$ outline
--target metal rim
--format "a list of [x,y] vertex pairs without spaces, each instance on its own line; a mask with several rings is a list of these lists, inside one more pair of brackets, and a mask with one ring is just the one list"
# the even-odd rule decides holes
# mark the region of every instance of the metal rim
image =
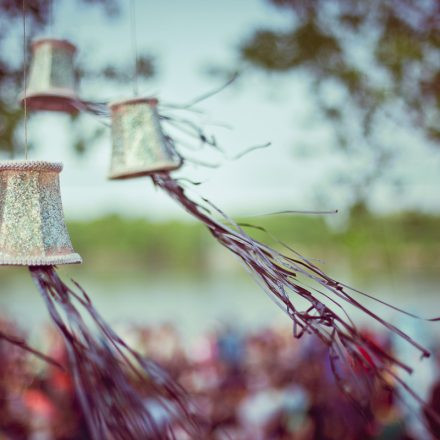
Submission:
[[53,162],[34,160],[9,160],[7,161],[0,161],[0,171],[9,171],[13,170],[20,171],[40,171],[61,172],[63,168],[63,164],[59,162]]
[[155,165],[156,166],[133,168],[135,167],[128,168],[124,170],[111,172],[108,177],[109,180],[127,179],[132,178],[147,176],[162,171],[173,171],[178,169],[182,166],[181,162],[175,163],[167,163],[163,162]]
[[36,49],[38,46],[46,44],[54,46],[58,46],[58,47],[67,49],[73,53],[77,50],[75,45],[71,43],[68,40],[62,39],[51,38],[47,37],[49,38],[42,38],[36,39],[32,41],[31,46],[32,50]]
[[53,111],[74,114],[80,111],[82,104],[81,100],[73,93],[72,93],[67,89],[63,89],[55,90],[53,89],[46,92],[37,92],[26,94],[26,98],[22,93],[20,98],[22,106],[26,100],[27,107],[29,111]]
[[52,88],[47,90],[41,91],[37,91],[33,92],[26,91],[26,95],[22,91],[19,97],[21,101],[32,98],[56,98],[58,97],[64,99],[79,100],[76,93],[73,89],[63,88]]
[[125,106],[123,105],[128,105],[147,104],[153,107],[157,107],[157,106],[159,102],[157,98],[153,97],[141,97],[139,98],[131,98],[129,99],[116,101],[109,103],[109,108],[113,110],[114,110],[118,107]]
[[82,259],[79,254],[73,253],[74,254],[55,256],[40,257],[30,258],[19,258],[21,257],[12,258],[4,257],[0,256],[0,265],[15,266],[50,266],[54,265],[75,264],[82,264]]

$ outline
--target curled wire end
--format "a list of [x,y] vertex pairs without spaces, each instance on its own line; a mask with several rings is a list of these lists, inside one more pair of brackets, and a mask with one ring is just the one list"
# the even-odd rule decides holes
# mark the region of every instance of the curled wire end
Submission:
[[64,366],[54,359],[35,349],[29,346],[24,339],[18,337],[13,335],[9,335],[0,330],[0,339],[2,339],[13,345],[14,345],[27,352],[33,355],[47,363],[63,371],[64,371]]

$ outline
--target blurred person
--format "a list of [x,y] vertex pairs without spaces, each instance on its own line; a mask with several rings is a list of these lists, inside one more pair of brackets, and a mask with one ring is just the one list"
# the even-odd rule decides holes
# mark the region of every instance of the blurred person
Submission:
[[[440,439],[440,372],[440,344],[437,344],[434,349],[433,352],[436,367],[437,377],[432,387],[428,401],[424,409],[424,415],[427,422],[429,431],[433,439]],[[432,413],[436,414],[438,416],[436,418]]]
[[[0,338],[0,438],[11,439],[28,439],[32,431],[32,428],[28,411],[23,397],[23,393],[29,383],[32,382],[32,373],[29,369],[29,365],[27,361],[28,354],[18,347]],[[10,322],[5,318],[0,317],[0,329],[7,334],[21,337],[21,333],[15,325]]]

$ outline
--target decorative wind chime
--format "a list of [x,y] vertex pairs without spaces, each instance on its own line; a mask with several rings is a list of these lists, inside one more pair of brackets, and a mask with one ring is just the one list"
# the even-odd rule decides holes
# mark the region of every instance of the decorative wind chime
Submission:
[[74,113],[78,111],[77,104],[79,100],[76,93],[76,83],[74,67],[74,57],[76,52],[76,48],[73,44],[66,40],[51,38],[35,39],[31,44],[31,62],[28,87],[21,99],[23,103],[26,103],[28,109],[37,111],[42,110],[59,112]]
[[113,147],[109,177],[111,179],[125,179],[150,175],[160,172],[168,172],[178,169],[182,162],[171,143],[164,135],[161,129],[159,116],[157,108],[158,100],[154,98],[135,98],[110,104]]
[[[77,97],[75,91],[73,62],[74,46],[64,40],[44,39],[32,42],[32,59],[30,72],[29,95],[24,71],[24,90],[21,98],[25,111],[25,160],[0,161],[0,265],[27,266],[35,283],[47,306],[50,316],[64,339],[68,354],[69,365],[78,399],[92,439],[173,439],[176,432],[185,432],[192,438],[202,438],[202,434],[194,415],[194,410],[187,394],[161,367],[140,355],[126,344],[100,316],[85,291],[75,282],[76,291],[66,285],[59,277],[55,269],[56,265],[81,263],[82,259],[73,249],[65,223],[60,192],[59,175],[63,164],[27,159],[27,110],[46,110],[71,113],[76,110]],[[61,368],[58,363],[30,347],[22,340],[0,333],[0,337]],[[83,318],[80,310],[85,311],[94,324],[94,330]],[[26,43],[25,9],[23,1],[23,35]],[[24,45],[24,66],[25,70],[26,51]]]

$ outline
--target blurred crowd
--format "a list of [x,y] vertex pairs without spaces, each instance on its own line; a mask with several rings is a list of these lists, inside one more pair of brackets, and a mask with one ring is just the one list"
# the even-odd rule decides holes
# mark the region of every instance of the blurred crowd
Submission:
[[[153,327],[132,327],[124,332],[124,336],[131,346],[163,366],[192,395],[201,423],[207,426],[206,439],[261,440],[331,440],[335,439],[354,440],[368,439],[417,440],[407,425],[402,402],[396,395],[393,386],[385,387],[371,380],[367,394],[355,404],[342,393],[334,377],[325,347],[312,338],[294,340],[289,329],[272,327],[244,333],[228,326],[203,335],[191,343],[185,343],[174,325],[164,324]],[[69,440],[90,438],[76,398],[71,378],[68,372],[45,364],[8,343],[0,340],[0,440],[28,439],[33,440]],[[56,333],[48,328],[44,337],[47,354],[67,365],[65,347]],[[440,376],[430,392],[430,406],[440,413]],[[420,414],[429,430],[432,438],[440,438],[440,425],[427,414]],[[6,333],[20,335],[20,331],[5,320],[0,321],[0,328]],[[378,335],[369,332],[369,336],[385,345]]]

